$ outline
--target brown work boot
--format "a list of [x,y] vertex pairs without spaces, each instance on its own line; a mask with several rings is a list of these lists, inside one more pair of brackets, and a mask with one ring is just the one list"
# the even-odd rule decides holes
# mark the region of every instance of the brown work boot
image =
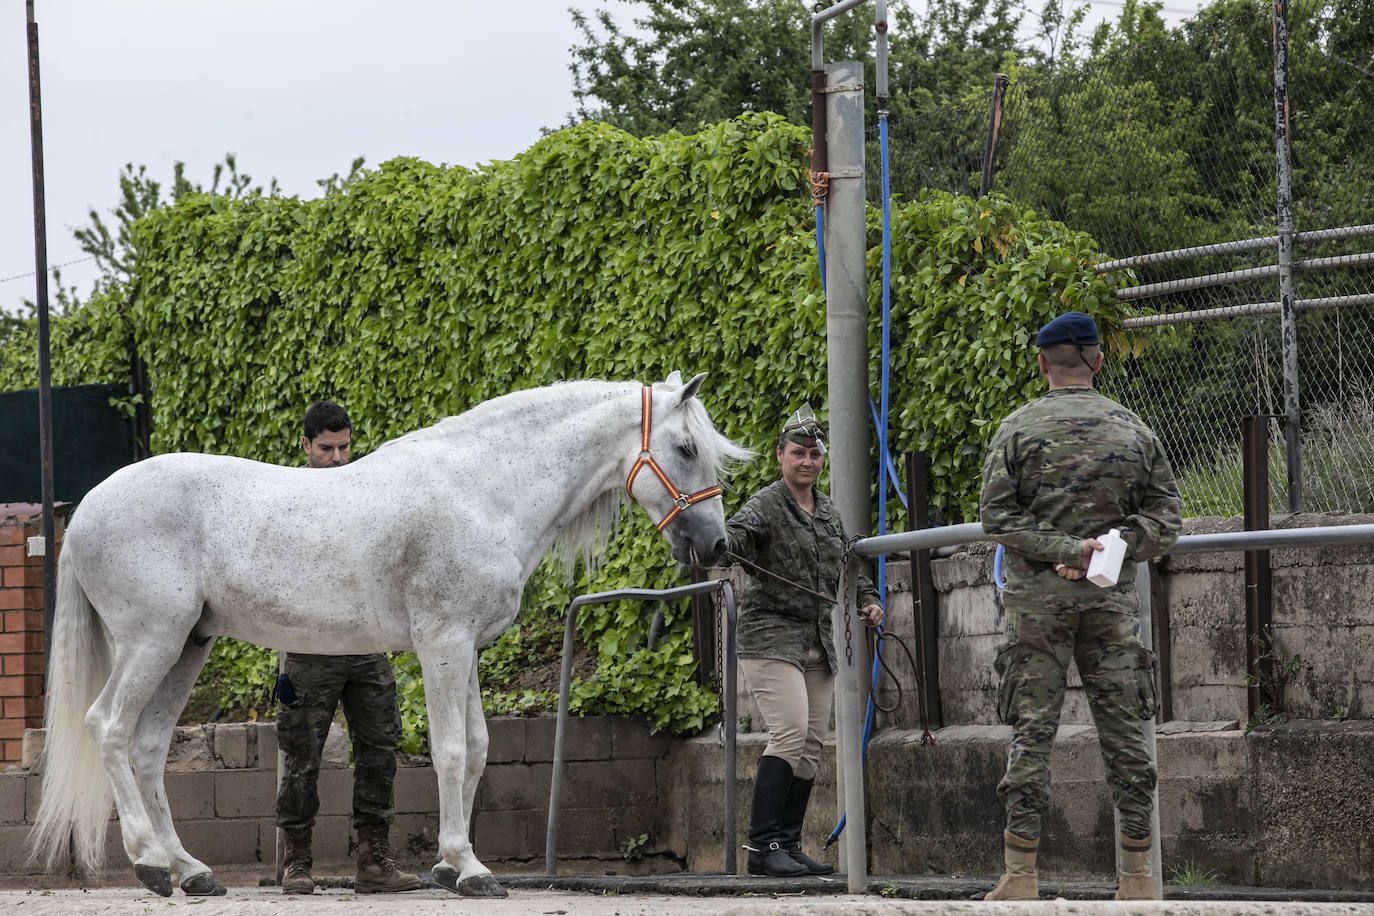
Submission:
[[1008,831],[1003,831],[1005,871],[995,888],[985,896],[984,900],[1039,900],[1036,865],[1038,840],[1026,840]]
[[1118,869],[1118,878],[1119,884],[1115,899],[1120,900],[1155,900],[1162,898],[1156,894],[1155,880],[1151,870],[1151,853],[1153,842],[1152,835],[1136,840],[1119,833],[1120,859]]
[[290,895],[312,895],[316,886],[310,870],[313,863],[311,850],[312,836],[311,827],[300,830],[284,830],[285,841],[284,866],[282,885],[282,893]]
[[360,893],[384,893],[417,890],[423,885],[415,874],[401,872],[389,854],[389,825],[365,825],[357,828],[358,842],[357,872],[355,879],[355,892]]

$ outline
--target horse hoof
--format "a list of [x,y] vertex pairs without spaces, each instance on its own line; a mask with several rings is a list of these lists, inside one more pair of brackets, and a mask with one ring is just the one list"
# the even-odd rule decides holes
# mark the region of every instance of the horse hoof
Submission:
[[458,871],[447,867],[435,867],[432,871],[432,877],[439,886],[458,894]]
[[472,876],[459,882],[457,886],[457,891],[460,895],[470,897],[503,898],[508,896],[507,890],[495,880],[491,874],[487,873]]
[[162,896],[167,897],[171,896],[173,892],[170,870],[169,868],[135,864],[136,875],[141,884],[150,890]]
[[186,895],[206,897],[211,896],[224,896],[227,892],[226,887],[210,872],[205,872],[189,877],[181,883],[181,888]]
[[508,896],[507,890],[497,882],[490,873],[476,875],[459,881],[458,872],[448,867],[435,867],[432,872],[433,878],[438,885],[463,896],[473,897],[504,898]]

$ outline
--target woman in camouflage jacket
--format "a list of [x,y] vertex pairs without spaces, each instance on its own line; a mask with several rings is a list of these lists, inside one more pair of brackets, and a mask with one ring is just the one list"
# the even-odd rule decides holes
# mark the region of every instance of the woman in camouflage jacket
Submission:
[[[830,601],[813,594],[836,595],[846,537],[839,513],[830,498],[814,486],[824,466],[825,434],[808,405],[802,407],[782,430],[775,448],[782,478],[755,493],[727,523],[728,550],[747,561],[737,638],[740,665],[769,730],[769,742],[757,766],[748,835],[748,873],[758,875],[789,876],[832,873],[833,866],[816,862],[800,850],[800,835],[830,717],[835,667]],[[878,595],[867,578],[860,576],[858,595],[863,622],[875,627],[884,617]],[[754,565],[805,587],[800,589],[753,569]]]

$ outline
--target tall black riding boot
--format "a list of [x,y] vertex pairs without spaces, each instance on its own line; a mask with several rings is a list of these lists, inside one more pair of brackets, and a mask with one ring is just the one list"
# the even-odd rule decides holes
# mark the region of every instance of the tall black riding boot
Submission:
[[815,779],[804,780],[793,777],[783,810],[781,821],[781,846],[794,861],[806,868],[809,873],[815,875],[828,875],[834,872],[834,866],[813,860],[802,851],[800,843],[804,818]]
[[793,778],[791,765],[781,758],[765,754],[759,759],[754,783],[748,841],[744,847],[748,852],[747,874],[786,877],[795,877],[808,874],[808,869],[794,861],[782,846],[782,817]]

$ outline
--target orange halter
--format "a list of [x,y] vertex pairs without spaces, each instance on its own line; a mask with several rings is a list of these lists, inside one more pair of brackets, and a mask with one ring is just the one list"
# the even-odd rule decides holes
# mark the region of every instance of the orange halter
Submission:
[[674,506],[657,524],[657,530],[661,531],[685,509],[694,504],[721,495],[723,489],[719,486],[710,487],[690,495],[681,493],[672,483],[651,454],[650,445],[652,390],[646,385],[642,391],[641,451],[627,477],[626,489],[631,499],[636,501],[632,489],[633,482],[641,468],[647,466],[657,477],[673,500]]

